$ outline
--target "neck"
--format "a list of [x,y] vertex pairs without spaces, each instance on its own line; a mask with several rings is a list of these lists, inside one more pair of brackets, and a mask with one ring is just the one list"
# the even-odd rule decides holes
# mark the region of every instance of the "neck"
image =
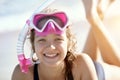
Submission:
[[40,63],[38,68],[39,72],[38,70],[39,74],[39,76],[41,80],[60,80],[58,79],[63,80],[65,79],[64,75],[65,71],[65,65],[66,64],[62,63],[56,66],[47,66]]

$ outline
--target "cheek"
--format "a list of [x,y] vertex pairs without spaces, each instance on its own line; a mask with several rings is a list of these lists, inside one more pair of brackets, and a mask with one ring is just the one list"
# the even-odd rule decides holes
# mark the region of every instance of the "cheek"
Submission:
[[62,47],[64,54],[66,54],[68,49],[67,48],[67,43],[64,43],[62,46]]
[[63,52],[62,56],[64,60],[67,55],[67,50],[68,52],[67,48],[67,44],[64,44],[63,49],[62,47],[63,51]]
[[42,55],[43,47],[39,44],[38,43],[34,45],[35,47],[35,52],[39,60],[41,61],[42,57]]
[[34,44],[35,52],[36,53],[38,53],[42,51],[40,50],[44,47],[38,43],[36,43]]
[[35,53],[38,53],[39,51],[39,47],[36,43],[34,46],[35,50]]

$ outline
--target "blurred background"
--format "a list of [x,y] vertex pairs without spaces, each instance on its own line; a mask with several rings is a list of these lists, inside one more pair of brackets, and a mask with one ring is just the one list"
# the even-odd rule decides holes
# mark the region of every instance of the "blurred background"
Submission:
[[[20,31],[23,27],[25,23],[25,22],[32,14],[34,10],[38,8],[38,6],[45,0],[0,0],[0,56],[1,54],[0,59],[0,80],[11,80],[11,76],[14,68],[16,64],[18,64],[16,49],[16,45],[18,36]],[[78,42],[78,51],[81,51],[84,45],[89,29],[89,25],[86,19],[85,18],[83,5],[81,1],[82,0],[61,0],[57,0],[49,6],[53,7],[63,9],[67,12],[74,26],[73,31],[75,34],[77,38]],[[120,0],[116,0],[110,7],[107,12],[104,21],[106,27],[110,33],[115,42],[118,46],[120,49]],[[26,49],[24,50],[29,52],[29,49]]]

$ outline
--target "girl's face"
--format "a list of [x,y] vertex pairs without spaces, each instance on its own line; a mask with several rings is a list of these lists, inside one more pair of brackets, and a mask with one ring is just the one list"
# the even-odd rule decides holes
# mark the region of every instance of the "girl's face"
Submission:
[[35,34],[35,38],[34,43],[35,51],[37,55],[37,56],[39,59],[41,64],[52,66],[54,66],[64,62],[64,60],[67,54],[67,46],[68,40],[67,42],[66,32],[62,32],[64,33],[60,35],[58,34],[51,34],[53,33],[43,36],[39,36]]

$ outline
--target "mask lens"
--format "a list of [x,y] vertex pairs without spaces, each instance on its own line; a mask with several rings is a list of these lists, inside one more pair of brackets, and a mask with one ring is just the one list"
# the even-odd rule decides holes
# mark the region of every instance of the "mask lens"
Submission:
[[48,14],[39,14],[34,16],[33,23],[37,29],[39,29],[41,32],[44,28],[45,30],[46,24],[46,22],[51,19],[52,20],[59,26],[56,26],[60,29],[63,29],[66,25],[68,20],[66,15],[64,14],[66,13],[64,13],[60,12],[62,13]]

